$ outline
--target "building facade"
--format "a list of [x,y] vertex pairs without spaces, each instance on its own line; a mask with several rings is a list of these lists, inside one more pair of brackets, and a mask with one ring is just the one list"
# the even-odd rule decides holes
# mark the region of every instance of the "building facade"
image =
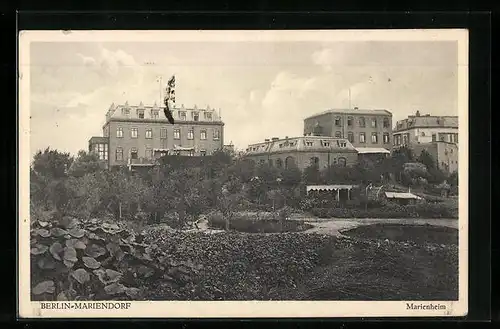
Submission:
[[346,139],[356,148],[380,149],[382,148],[387,150],[391,148],[392,142],[392,113],[386,110],[366,110],[355,108],[353,109],[334,109],[319,113],[304,119],[304,135],[309,135],[326,136]]
[[433,142],[417,144],[412,145],[411,148],[417,158],[421,153],[424,150],[428,152],[436,162],[437,167],[443,171],[449,173],[456,171],[458,172],[458,163],[459,159],[458,154],[458,145],[454,143],[438,141]]
[[405,146],[413,150],[414,154],[418,157],[424,149],[433,157],[439,169],[450,173],[458,170],[458,116],[432,116],[428,114],[422,116],[418,110],[414,116],[410,116],[406,119],[398,121],[393,134],[394,148]]
[[147,106],[142,103],[133,107],[127,103],[123,105],[111,105],[106,114],[106,121],[103,127],[103,138],[107,140],[107,158],[109,167],[124,165],[154,165],[154,159],[164,155],[205,156],[223,148],[224,132],[224,124],[215,110],[208,108],[187,108],[181,107],[175,108],[172,112],[176,124],[171,125],[165,117],[163,112],[163,108],[156,105]]
[[353,145],[346,139],[321,136],[302,136],[290,138],[286,137],[281,139],[277,138],[267,139],[263,142],[249,145],[245,152],[244,157],[253,161],[257,164],[268,164],[280,168],[287,168],[296,167],[302,170],[314,164],[320,168],[324,168],[334,164],[342,166],[351,166],[357,164],[357,152]]
[[403,145],[410,146],[415,144],[428,143],[439,141],[458,144],[458,116],[432,116],[428,114],[421,116],[418,110],[415,115],[399,121],[396,124],[393,134],[393,146],[397,147]]

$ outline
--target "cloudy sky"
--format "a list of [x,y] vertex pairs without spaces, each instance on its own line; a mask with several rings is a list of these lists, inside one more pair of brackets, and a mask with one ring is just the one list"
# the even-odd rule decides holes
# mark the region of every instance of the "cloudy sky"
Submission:
[[351,89],[351,105],[361,108],[390,109],[396,121],[418,111],[435,115],[457,115],[457,43],[452,41],[416,42],[359,41],[347,42],[209,42],[138,42],[121,43],[79,42],[33,42],[30,49],[31,153],[49,147],[73,153],[86,148],[90,136],[101,136],[106,112],[111,103],[122,104],[127,101],[131,104],[161,102],[157,76],[162,75],[165,81],[174,73],[177,80],[177,105],[220,108],[225,127],[225,143],[232,142],[238,148],[243,149],[250,143],[259,142],[265,138],[302,135],[303,119],[312,114],[332,108],[345,108],[349,106],[348,90]]

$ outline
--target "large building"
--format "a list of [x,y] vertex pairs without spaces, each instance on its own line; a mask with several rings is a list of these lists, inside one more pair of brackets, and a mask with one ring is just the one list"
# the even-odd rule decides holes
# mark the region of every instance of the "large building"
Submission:
[[393,139],[394,143],[393,147],[397,148],[402,146],[406,146],[413,150],[414,154],[418,157],[424,149],[431,155],[440,169],[450,173],[458,170],[458,116],[432,116],[428,114],[421,116],[418,110],[414,116],[410,116],[406,119],[398,121],[394,130]]
[[392,122],[392,113],[386,110],[370,110],[354,108],[355,109],[333,109],[319,113],[304,119],[304,135],[326,136],[347,139],[361,153],[385,153],[391,148]]
[[103,137],[92,137],[89,142],[89,148],[98,154],[101,159],[107,161],[108,166],[146,166],[154,164],[154,159],[166,155],[205,156],[223,148],[224,132],[224,124],[216,110],[208,108],[192,108],[176,107],[172,112],[175,121],[174,125],[169,124],[163,113],[163,108],[155,104],[151,106],[144,105],[141,101],[140,105],[129,105],[127,101],[124,105],[111,105],[106,114],[106,121],[103,127]]
[[414,116],[410,116],[403,120],[397,121],[393,134],[393,145],[398,146],[405,145],[409,146],[415,144],[428,143],[438,141],[452,143],[458,143],[458,116],[432,116],[428,114],[421,116],[418,110]]
[[290,138],[286,137],[281,139],[276,137],[271,139],[267,139],[263,142],[249,145],[245,153],[245,158],[249,159],[259,164],[268,164],[280,168],[285,168],[296,167],[302,170],[313,164],[318,165],[319,168],[324,168],[334,164],[342,166],[351,166],[357,163],[357,159],[358,153],[352,144],[346,139],[321,136],[302,136]]

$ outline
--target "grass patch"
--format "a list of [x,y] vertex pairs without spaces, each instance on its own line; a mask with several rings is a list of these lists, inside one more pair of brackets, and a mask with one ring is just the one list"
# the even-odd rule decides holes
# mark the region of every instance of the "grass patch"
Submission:
[[173,286],[170,282],[157,279],[148,285],[148,300],[456,300],[458,296],[458,249],[456,245],[413,245],[401,242],[345,239],[315,234],[291,233],[264,235],[229,232],[211,235],[199,233],[190,234],[156,231],[148,234],[148,239],[159,245],[172,261],[191,259],[196,263],[203,265],[198,281],[186,286]]

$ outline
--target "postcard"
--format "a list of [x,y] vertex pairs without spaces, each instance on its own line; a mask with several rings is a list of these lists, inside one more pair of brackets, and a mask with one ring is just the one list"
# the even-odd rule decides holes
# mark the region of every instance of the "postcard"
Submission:
[[152,31],[23,31],[19,33],[18,299],[19,318],[210,318],[423,317],[464,316],[468,310],[468,39],[467,30],[434,30]]

